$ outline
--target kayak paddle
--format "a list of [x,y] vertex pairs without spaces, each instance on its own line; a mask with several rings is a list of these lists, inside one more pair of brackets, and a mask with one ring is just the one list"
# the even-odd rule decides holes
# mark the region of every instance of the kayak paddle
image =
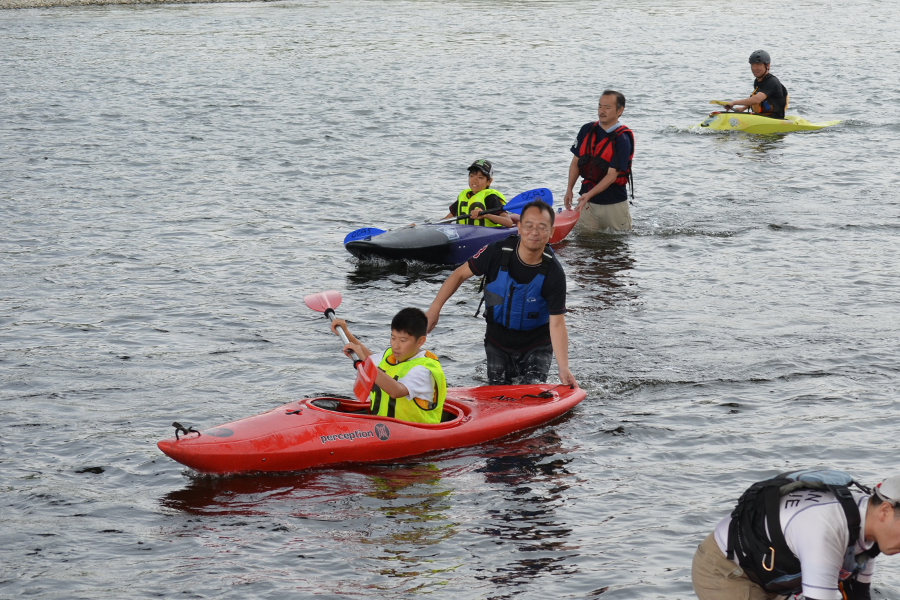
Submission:
[[520,214],[523,207],[532,201],[540,199],[552,207],[553,203],[552,192],[547,188],[537,188],[532,190],[526,191],[519,194],[512,198],[504,207],[507,212]]
[[[506,203],[500,212],[509,212],[519,214],[524,206],[533,200],[540,199],[551,206],[553,205],[552,192],[547,188],[538,188],[518,194]],[[344,241],[345,246],[348,242],[361,240],[379,235],[386,231],[372,227],[365,227],[353,231],[345,236]],[[439,223],[451,222],[460,219],[467,218],[468,215],[446,219],[438,222]]]
[[[353,388],[354,395],[360,402],[368,402],[370,393],[374,384],[377,373],[377,367],[370,355],[364,362],[352,350],[350,354],[354,361],[354,366],[357,370],[357,376]],[[332,290],[304,296],[304,301],[310,309],[324,313],[332,322],[335,318],[335,308],[341,303],[342,299],[340,292]],[[340,326],[337,330],[345,345],[350,342]]]
[[712,100],[708,103],[716,105],[725,106],[729,103],[725,101],[714,100]]
[[[449,217],[435,222],[432,224],[438,224],[449,223],[458,221],[468,219],[470,215],[468,214],[453,217]],[[502,207],[488,211],[481,211],[478,215],[497,214],[506,211],[506,207]]]

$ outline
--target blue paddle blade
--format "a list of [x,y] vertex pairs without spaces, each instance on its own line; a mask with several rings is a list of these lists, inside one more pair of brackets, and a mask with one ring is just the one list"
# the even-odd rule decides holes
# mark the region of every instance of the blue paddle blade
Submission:
[[521,210],[525,205],[534,200],[539,199],[551,206],[553,205],[553,200],[551,191],[546,188],[539,188],[527,191],[519,194],[507,202],[504,207],[507,212],[520,214]]
[[368,227],[364,228],[361,228],[349,233],[344,239],[345,246],[349,242],[362,240],[367,238],[376,236],[386,232],[384,230],[372,227]]

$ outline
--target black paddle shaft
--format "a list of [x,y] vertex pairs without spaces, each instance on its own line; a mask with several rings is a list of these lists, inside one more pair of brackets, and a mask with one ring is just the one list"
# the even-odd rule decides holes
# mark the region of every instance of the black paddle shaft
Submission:
[[[487,211],[488,210],[479,212],[479,217],[475,218],[481,218],[481,215],[489,215],[498,214],[505,211],[504,207],[494,209]],[[470,214],[460,215],[447,222],[457,221],[466,219],[470,218]]]

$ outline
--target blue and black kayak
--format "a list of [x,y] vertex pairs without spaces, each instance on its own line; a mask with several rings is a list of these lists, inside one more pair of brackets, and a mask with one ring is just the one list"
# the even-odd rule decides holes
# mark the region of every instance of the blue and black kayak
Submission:
[[[518,228],[488,227],[446,222],[405,227],[389,231],[370,227],[358,229],[347,235],[344,240],[345,248],[357,258],[414,261],[444,265],[457,265],[466,261],[486,245],[518,234]],[[521,209],[533,200],[540,199],[552,206],[552,194],[548,188],[538,188],[518,195],[506,204],[506,209],[517,224]],[[562,210],[557,213],[550,244],[555,244],[564,238],[574,226],[580,214],[570,210]]]
[[427,263],[451,265],[461,264],[470,258],[483,246],[518,233],[518,228],[490,227],[446,223],[420,225],[402,228],[348,242],[344,245],[350,253],[361,259],[380,258],[390,260],[418,261]]

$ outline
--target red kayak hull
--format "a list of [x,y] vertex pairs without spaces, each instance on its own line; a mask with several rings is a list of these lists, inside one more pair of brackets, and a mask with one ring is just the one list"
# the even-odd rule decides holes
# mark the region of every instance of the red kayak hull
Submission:
[[549,241],[550,244],[555,244],[561,241],[569,234],[576,224],[579,218],[581,213],[573,210],[568,210],[564,209],[556,214],[554,222],[554,229],[551,237]]
[[[539,426],[565,413],[585,398],[583,389],[549,385],[522,386],[490,386],[474,388],[449,388],[444,410],[454,417],[451,421],[435,424],[408,423],[391,418],[323,409],[313,404],[317,398],[298,400],[261,414],[190,434],[159,441],[157,445],[163,453],[178,462],[202,473],[227,474],[266,472],[288,472],[348,463],[389,461],[430,452],[480,444],[519,431]],[[366,404],[344,399],[329,399],[341,402],[341,411],[366,410]],[[549,397],[534,397],[543,392],[549,393]]]

